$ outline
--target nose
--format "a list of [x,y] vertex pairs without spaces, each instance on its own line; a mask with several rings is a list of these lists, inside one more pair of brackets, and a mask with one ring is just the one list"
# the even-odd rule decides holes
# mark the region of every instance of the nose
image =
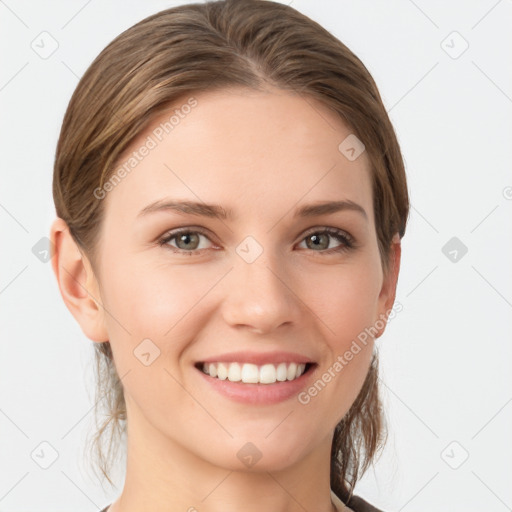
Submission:
[[293,275],[289,269],[285,269],[283,265],[278,263],[274,257],[270,258],[265,250],[256,260],[250,263],[236,255],[234,266],[225,283],[225,297],[222,303],[222,309],[223,317],[227,324],[237,329],[243,327],[260,334],[267,334],[282,326],[296,326],[304,311],[303,303],[296,294]]

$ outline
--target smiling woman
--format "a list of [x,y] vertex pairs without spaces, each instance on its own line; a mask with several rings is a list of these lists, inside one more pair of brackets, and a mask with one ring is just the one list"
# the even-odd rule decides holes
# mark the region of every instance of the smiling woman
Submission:
[[377,383],[378,367],[375,339],[382,335],[393,308],[400,263],[400,239],[404,235],[409,209],[407,184],[399,145],[374,81],[359,59],[325,29],[287,5],[257,0],[230,0],[184,5],[158,13],[129,28],[105,48],[82,77],[67,108],[57,149],[53,186],[57,216],[50,233],[56,252],[52,262],[64,302],[95,347],[99,402],[106,397],[109,415],[95,436],[99,467],[109,481],[110,461],[101,447],[104,433],[126,433],[127,462],[124,488],[108,512],[201,510],[370,511],[376,509],[354,494],[354,486],[384,444],[385,431]]

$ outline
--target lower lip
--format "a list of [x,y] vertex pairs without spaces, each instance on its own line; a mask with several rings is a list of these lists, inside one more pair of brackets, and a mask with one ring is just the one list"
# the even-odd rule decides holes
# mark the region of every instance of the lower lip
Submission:
[[232,382],[228,380],[222,380],[208,375],[197,368],[193,367],[203,378],[214,389],[221,394],[237,402],[249,404],[272,404],[281,402],[289,399],[297,395],[307,384],[316,368],[316,365],[312,365],[309,370],[296,379],[289,381],[278,381],[272,384],[248,384],[240,382]]

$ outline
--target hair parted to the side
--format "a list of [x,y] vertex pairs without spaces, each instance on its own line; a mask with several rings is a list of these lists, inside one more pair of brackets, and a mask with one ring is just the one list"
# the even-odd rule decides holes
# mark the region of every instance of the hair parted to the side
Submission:
[[[265,0],[224,0],[178,6],[148,17],[119,35],[98,56],[83,75],[68,105],[57,146],[53,180],[53,194],[57,215],[65,220],[74,239],[95,268],[104,203],[93,192],[112,176],[121,154],[155,117],[175,102],[196,92],[242,86],[262,91],[270,86],[318,100],[339,115],[341,119],[364,144],[371,163],[372,192],[378,242],[383,271],[387,273],[390,267],[390,247],[394,233],[404,236],[409,210],[409,201],[404,165],[398,141],[373,78],[363,64],[346,46],[320,25],[287,5]],[[336,428],[333,439],[331,462],[331,487],[342,500],[350,499],[356,481],[374,459],[385,439],[384,420],[379,397],[377,356],[375,352],[365,381],[355,402]],[[109,482],[110,454],[105,456],[101,441],[107,431],[112,432],[108,447],[126,427],[126,411],[122,386],[108,342],[94,343],[96,363],[97,408],[105,407],[107,414],[94,438],[98,467]]]

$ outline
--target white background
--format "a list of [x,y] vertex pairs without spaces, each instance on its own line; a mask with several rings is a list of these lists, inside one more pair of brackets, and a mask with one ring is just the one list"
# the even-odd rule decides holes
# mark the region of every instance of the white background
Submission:
[[[406,163],[412,206],[403,251],[397,299],[404,307],[379,341],[383,386],[390,428],[390,440],[379,462],[360,482],[355,492],[388,511],[512,511],[512,366],[511,362],[512,262],[512,1],[456,1],[396,0],[381,2],[292,0],[291,6],[313,18],[337,36],[363,61],[375,79],[397,133]],[[77,81],[97,54],[120,32],[148,15],[183,2],[100,0],[33,1],[1,0],[0,5],[0,41],[3,58],[0,69],[1,151],[0,223],[2,244],[0,254],[1,385],[0,394],[0,511],[95,512],[116,498],[118,490],[104,492],[81,457],[93,407],[92,343],[82,333],[62,301],[49,263],[42,263],[31,250],[48,233],[54,214],[51,187],[54,152],[63,115]],[[30,456],[46,440],[58,453],[58,460],[45,471]],[[58,42],[58,49],[45,60],[30,47],[45,30]],[[441,250],[455,236],[469,251],[454,263]]]

